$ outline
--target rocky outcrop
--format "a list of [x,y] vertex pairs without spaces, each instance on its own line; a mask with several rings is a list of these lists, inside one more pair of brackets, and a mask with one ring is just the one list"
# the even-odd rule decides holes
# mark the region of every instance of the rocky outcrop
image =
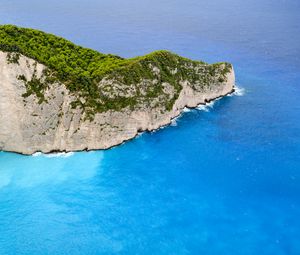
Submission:
[[[153,130],[170,123],[172,119],[180,114],[184,107],[195,107],[232,92],[234,88],[235,79],[232,67],[225,75],[225,79],[215,79],[206,86],[199,84],[192,84],[188,81],[181,81],[180,84],[182,88],[178,97],[170,110],[153,105],[140,106],[133,109],[127,107],[119,111],[110,110],[105,112],[95,114],[93,120],[87,119],[83,110],[78,107],[74,109],[70,106],[75,97],[69,91],[64,84],[56,83],[49,86],[44,93],[45,100],[41,103],[33,93],[25,98],[26,87],[19,77],[24,75],[28,81],[35,75],[38,79],[42,76],[45,66],[31,59],[21,55],[16,63],[7,63],[7,53],[0,51],[0,150],[17,152],[24,154],[30,154],[40,151],[46,153],[56,151],[74,151],[110,148],[136,136],[140,131]],[[168,89],[168,84],[165,84],[165,89],[168,93],[172,93],[172,89]],[[152,71],[160,72],[155,66]]]

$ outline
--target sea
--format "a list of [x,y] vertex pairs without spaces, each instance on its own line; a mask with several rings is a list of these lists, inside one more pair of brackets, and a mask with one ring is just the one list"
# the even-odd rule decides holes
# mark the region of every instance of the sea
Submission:
[[108,254],[179,255],[183,254],[208,255],[300,255],[300,0],[82,0],[0,0],[0,24],[11,24],[38,29],[64,37],[82,46],[124,57],[133,57],[161,49],[169,50],[186,57],[211,63],[225,61],[232,62],[236,75],[236,92],[208,105],[187,110],[169,126],[150,133],[144,133],[132,140],[108,150],[44,155],[40,153],[28,156],[0,151],[0,255],[89,255]]

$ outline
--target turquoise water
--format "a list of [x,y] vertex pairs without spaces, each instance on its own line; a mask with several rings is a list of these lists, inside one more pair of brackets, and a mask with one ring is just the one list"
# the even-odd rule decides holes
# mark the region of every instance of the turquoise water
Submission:
[[296,0],[247,0],[243,1],[157,0],[147,1],[130,0],[100,1],[92,0],[42,1],[0,0],[0,23],[13,23],[18,25],[37,28],[63,36],[81,45],[127,57],[144,54],[156,49],[168,49],[185,56],[210,62],[226,60],[232,62],[235,68],[240,94],[220,100],[202,110],[197,109],[186,112],[170,126],[152,133],[144,133],[138,138],[110,150],[57,155],[39,155],[28,157],[0,151],[0,255],[23,254],[183,254],[300,255],[300,42],[300,3]]

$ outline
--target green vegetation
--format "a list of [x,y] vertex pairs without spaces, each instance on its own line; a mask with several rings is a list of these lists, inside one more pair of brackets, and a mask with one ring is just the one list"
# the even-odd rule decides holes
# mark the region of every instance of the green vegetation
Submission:
[[[96,51],[78,46],[65,39],[33,29],[21,28],[11,25],[1,25],[0,30],[0,50],[8,53],[8,63],[18,63],[20,54],[33,59],[47,67],[42,78],[37,78],[35,73],[30,81],[26,80],[25,75],[18,78],[24,81],[27,91],[24,97],[34,94],[38,97],[41,104],[45,99],[43,93],[47,86],[55,82],[64,83],[71,93],[77,96],[78,100],[73,102],[73,107],[82,107],[91,118],[95,113],[110,110],[119,110],[125,107],[133,107],[142,103],[150,103],[157,98],[157,104],[164,106],[166,110],[170,110],[181,89],[180,81],[187,80],[192,84],[201,82],[202,86],[206,86],[217,72],[222,72],[218,81],[222,82],[231,65],[226,64],[226,68],[221,68],[221,64],[208,65],[203,62],[189,60],[167,51],[157,51],[142,57],[127,59],[109,54],[103,54]],[[170,99],[168,93],[164,92],[164,82],[174,87],[174,93]],[[114,84],[105,84],[105,80],[114,80]],[[199,72],[194,71],[191,67],[201,67]],[[142,85],[145,80],[147,84]]]

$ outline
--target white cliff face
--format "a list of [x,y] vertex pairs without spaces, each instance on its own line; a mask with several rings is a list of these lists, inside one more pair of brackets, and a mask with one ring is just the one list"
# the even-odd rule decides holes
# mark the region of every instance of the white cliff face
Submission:
[[44,66],[24,56],[20,56],[18,64],[7,64],[7,54],[0,51],[0,150],[29,154],[39,151],[46,153],[53,151],[76,151],[81,150],[104,149],[117,145],[136,136],[140,131],[153,130],[170,123],[172,119],[180,114],[184,107],[195,107],[232,92],[234,87],[235,79],[233,70],[227,74],[225,82],[217,82],[199,91],[195,90],[186,80],[182,82],[182,89],[171,111],[167,111],[157,107],[153,108],[147,107],[131,110],[127,108],[119,112],[111,111],[96,114],[93,121],[85,120],[84,115],[81,109],[72,109],[70,103],[74,100],[72,96],[63,84],[54,84],[49,86],[45,93],[46,102],[40,103],[34,95],[27,97],[21,96],[27,91],[23,81],[17,79],[18,75],[23,75],[30,81],[35,69],[37,78],[41,77]]

